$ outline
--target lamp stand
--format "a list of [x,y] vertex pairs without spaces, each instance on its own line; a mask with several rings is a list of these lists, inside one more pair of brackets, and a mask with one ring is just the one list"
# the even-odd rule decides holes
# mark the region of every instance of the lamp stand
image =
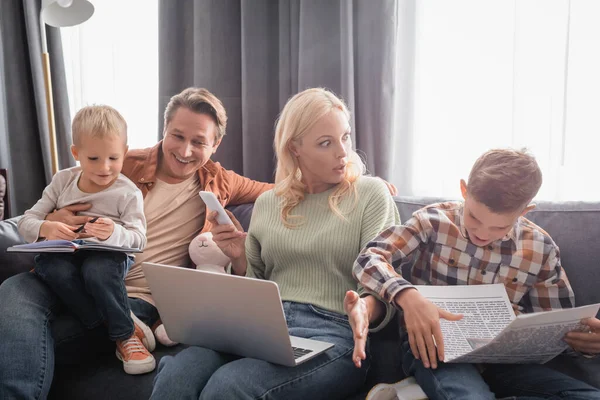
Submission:
[[51,159],[52,175],[55,175],[58,170],[58,159],[56,135],[55,120],[54,108],[52,91],[52,87],[50,67],[50,60],[48,52],[42,53],[43,72],[45,87],[45,96],[48,121],[50,151]]

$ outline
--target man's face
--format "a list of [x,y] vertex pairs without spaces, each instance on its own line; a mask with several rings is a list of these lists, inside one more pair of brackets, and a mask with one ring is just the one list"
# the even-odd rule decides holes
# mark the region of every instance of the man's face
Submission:
[[463,211],[464,215],[464,224],[470,241],[477,246],[482,247],[502,238],[510,232],[519,217],[525,214],[535,206],[529,206],[523,210],[499,214],[492,211],[484,204],[478,201],[468,194],[466,183],[461,180],[461,190],[465,199]]
[[161,178],[169,183],[176,183],[184,181],[192,176],[209,160],[211,155],[215,153],[220,143],[216,138],[217,127],[211,116],[194,112],[181,106],[175,113],[172,119],[165,128],[165,133],[162,145],[162,157],[158,168]]

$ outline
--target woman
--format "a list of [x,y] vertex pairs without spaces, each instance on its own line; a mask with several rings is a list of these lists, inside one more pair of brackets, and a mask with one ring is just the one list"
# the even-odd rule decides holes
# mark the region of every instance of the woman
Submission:
[[360,298],[352,289],[358,289],[352,274],[352,266],[361,249],[383,229],[399,222],[398,212],[386,185],[379,179],[363,176],[364,164],[352,149],[348,109],[340,99],[325,89],[308,89],[289,100],[282,112],[276,127],[275,148],[277,159],[276,184],[274,189],[263,194],[256,201],[247,238],[239,225],[218,225],[213,228],[213,238],[225,254],[231,258],[235,271],[245,271],[247,276],[275,281],[279,286],[290,335],[335,343],[334,348],[294,368],[283,367],[259,360],[234,356],[199,347],[190,347],[174,357],[166,357],[161,361],[152,396],[157,399],[241,399],[245,398],[318,399],[344,398],[358,390],[364,383],[368,367],[366,352],[366,333],[369,322],[381,321],[376,329],[388,322],[394,311],[370,295]]

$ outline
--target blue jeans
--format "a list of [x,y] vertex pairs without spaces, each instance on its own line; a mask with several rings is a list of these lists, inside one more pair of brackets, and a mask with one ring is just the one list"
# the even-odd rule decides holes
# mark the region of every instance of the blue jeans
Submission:
[[[55,364],[79,364],[95,360],[100,353],[114,352],[114,343],[108,339],[107,328],[103,325],[91,330],[86,329],[83,325],[63,304],[55,292],[34,273],[23,273],[11,277],[0,285],[0,399],[6,400],[19,399],[46,399],[52,382]],[[159,319],[156,308],[143,300],[129,298],[129,306],[136,316],[150,326]]]
[[213,399],[329,399],[344,398],[358,391],[364,384],[370,361],[366,359],[360,369],[355,367],[352,361],[352,356],[354,345],[352,332],[346,317],[339,314],[323,310],[311,305],[289,302],[283,302],[284,310],[290,335],[335,343],[335,347],[296,367],[286,367],[255,359],[238,357],[199,347],[189,347],[173,357],[163,357],[160,362],[151,398],[163,400],[174,399]]
[[124,279],[133,262],[133,258],[123,253],[115,252],[91,251],[78,251],[74,253],[43,253],[35,257],[35,272],[56,294],[70,311],[77,316],[86,328],[92,329],[105,322],[108,328],[108,335],[111,340],[123,340],[129,338],[133,334],[134,326],[130,313]]
[[408,341],[404,340],[402,347],[402,366],[406,375],[413,375],[425,393],[431,400],[444,399],[495,400],[496,398],[527,399],[564,399],[575,400],[600,399],[600,391],[586,384],[543,365],[533,364],[487,364],[483,366],[483,374],[474,364],[448,363],[438,363],[437,369],[425,368],[422,362],[413,356]]

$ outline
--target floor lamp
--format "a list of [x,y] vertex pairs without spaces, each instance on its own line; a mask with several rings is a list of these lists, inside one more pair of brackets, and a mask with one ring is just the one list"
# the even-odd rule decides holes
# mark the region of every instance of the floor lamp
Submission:
[[58,171],[58,159],[55,122],[50,65],[50,60],[48,51],[45,24],[55,27],[63,27],[74,26],[84,22],[90,18],[94,11],[94,7],[88,0],[42,0],[42,5],[40,13],[40,28],[41,34],[43,71],[45,87],[45,96],[47,111],[51,160],[52,176]]

